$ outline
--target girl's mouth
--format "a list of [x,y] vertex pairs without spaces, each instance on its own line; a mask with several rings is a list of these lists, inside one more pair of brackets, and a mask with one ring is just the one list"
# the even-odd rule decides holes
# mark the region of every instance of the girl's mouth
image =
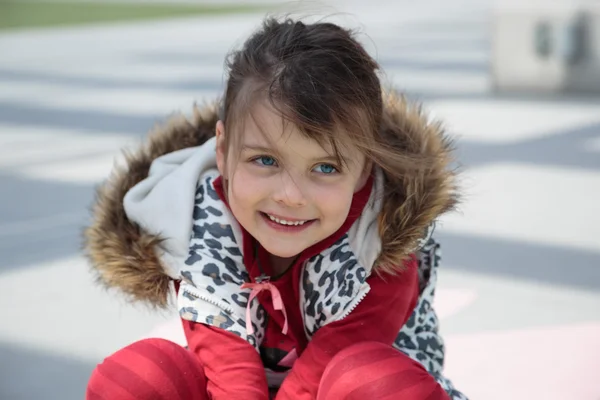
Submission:
[[276,230],[283,232],[298,232],[304,230],[317,221],[316,219],[302,220],[289,220],[283,219],[260,211],[261,216],[267,225]]

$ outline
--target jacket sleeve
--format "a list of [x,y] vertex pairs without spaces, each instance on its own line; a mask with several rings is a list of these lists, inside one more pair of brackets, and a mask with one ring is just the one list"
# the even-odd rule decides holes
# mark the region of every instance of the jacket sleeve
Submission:
[[421,363],[446,391],[452,400],[467,400],[467,397],[456,389],[450,380],[443,376],[443,371],[445,352],[444,342],[439,332],[439,321],[433,307],[433,302],[437,280],[437,271],[441,257],[440,245],[436,240],[430,237],[418,253],[419,293],[418,303],[407,322],[400,331],[394,343],[394,347]]
[[328,363],[338,352],[354,344],[365,341],[374,341],[391,345],[396,337],[402,325],[406,322],[416,303],[418,292],[418,285],[416,261],[407,262],[407,269],[397,276],[386,276],[385,280],[379,276],[373,275],[367,281],[371,288],[368,294],[359,304],[353,312],[343,319],[326,325],[317,330],[311,341],[295,364],[279,390],[276,399],[281,400],[296,399],[301,400],[316,399],[321,377]]
[[185,320],[183,320],[183,326],[189,349],[198,357],[203,367],[207,380],[207,392],[212,400],[265,400],[269,398],[266,378],[263,365],[259,355],[251,345],[236,335],[218,328]]

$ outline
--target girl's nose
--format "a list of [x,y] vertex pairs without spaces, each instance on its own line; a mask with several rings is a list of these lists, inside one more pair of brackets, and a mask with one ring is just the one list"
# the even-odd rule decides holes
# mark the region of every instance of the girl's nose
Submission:
[[301,207],[307,205],[307,199],[303,192],[301,180],[292,176],[291,174],[286,172],[280,175],[281,177],[281,183],[275,188],[273,198],[277,203],[290,207]]

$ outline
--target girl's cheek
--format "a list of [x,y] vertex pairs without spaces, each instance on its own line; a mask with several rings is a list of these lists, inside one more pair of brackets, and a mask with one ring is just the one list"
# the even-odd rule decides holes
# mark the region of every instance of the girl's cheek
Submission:
[[353,191],[347,187],[337,187],[330,190],[322,190],[314,192],[312,198],[316,206],[324,213],[330,216],[334,216],[345,219],[351,204],[353,196]]
[[240,202],[248,202],[264,194],[266,185],[265,178],[257,177],[256,174],[249,173],[247,170],[239,169],[236,173],[234,181],[231,187],[234,195]]
[[312,198],[319,202],[330,202],[334,199],[338,202],[344,203],[347,201],[351,201],[353,197],[353,187],[346,182],[341,182],[336,184],[325,184],[311,185],[310,192]]

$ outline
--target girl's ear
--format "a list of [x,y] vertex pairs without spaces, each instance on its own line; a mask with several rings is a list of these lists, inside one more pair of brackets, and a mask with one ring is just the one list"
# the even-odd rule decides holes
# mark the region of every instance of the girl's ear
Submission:
[[216,134],[216,155],[217,167],[221,176],[226,179],[225,173],[226,173],[225,167],[226,163],[225,135],[225,130],[223,122],[221,120],[217,121],[215,130]]

